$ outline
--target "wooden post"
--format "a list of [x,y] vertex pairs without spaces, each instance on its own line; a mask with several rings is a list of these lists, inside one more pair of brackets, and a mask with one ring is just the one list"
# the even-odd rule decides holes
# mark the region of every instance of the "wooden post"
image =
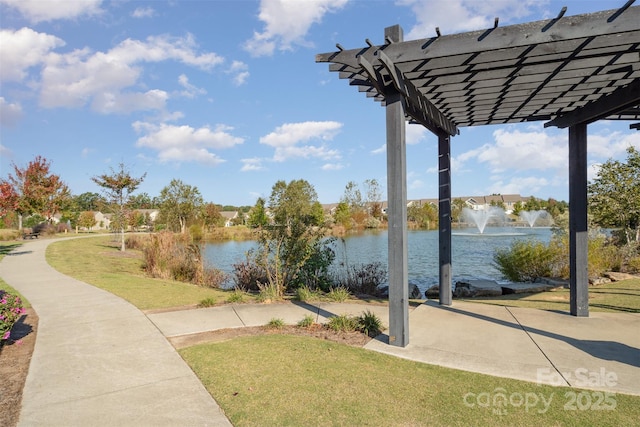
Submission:
[[569,127],[569,229],[570,251],[570,313],[575,316],[582,317],[588,317],[589,313],[588,300],[588,237],[587,214],[587,124],[581,123]]
[[[386,111],[387,155],[388,231],[389,298],[389,345],[405,347],[409,342],[408,301],[408,256],[407,233],[407,197],[406,174],[406,142],[405,117],[402,96],[393,86],[388,86],[385,91]],[[389,38],[394,42],[401,42],[403,38],[401,26],[394,26],[385,29],[385,39]]]
[[452,281],[451,272],[452,268],[451,227],[451,181],[450,158],[450,135],[440,130],[438,134],[439,193],[439,303],[442,305],[452,305]]

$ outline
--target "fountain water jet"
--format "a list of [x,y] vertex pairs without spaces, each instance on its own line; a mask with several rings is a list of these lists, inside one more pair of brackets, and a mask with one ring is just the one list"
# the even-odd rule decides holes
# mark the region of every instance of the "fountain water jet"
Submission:
[[528,223],[530,227],[533,227],[537,219],[541,217],[546,215],[546,211],[544,210],[532,210],[530,211],[521,211],[519,215],[520,215],[520,218]]
[[504,219],[505,213],[503,209],[496,206],[491,206],[486,209],[475,210],[468,208],[463,208],[462,215],[466,222],[474,224],[477,228],[482,235],[486,226],[491,218],[495,218]]

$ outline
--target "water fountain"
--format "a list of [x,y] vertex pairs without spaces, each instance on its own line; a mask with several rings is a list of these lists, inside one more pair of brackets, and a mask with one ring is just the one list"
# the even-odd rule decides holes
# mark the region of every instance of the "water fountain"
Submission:
[[462,215],[465,221],[476,226],[481,235],[483,234],[486,226],[492,218],[497,219],[501,221],[504,219],[505,213],[503,209],[496,206],[491,206],[485,209],[474,210],[466,207],[462,209]]
[[546,215],[547,214],[545,210],[532,210],[528,211],[521,211],[519,215],[522,220],[527,222],[531,228],[532,227],[533,227],[537,219]]

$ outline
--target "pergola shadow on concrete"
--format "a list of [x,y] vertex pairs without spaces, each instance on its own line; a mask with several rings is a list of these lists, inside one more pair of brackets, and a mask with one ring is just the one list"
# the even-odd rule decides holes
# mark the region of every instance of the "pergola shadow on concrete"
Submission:
[[[450,143],[461,127],[540,121],[546,121],[545,126],[568,128],[569,162],[570,264],[570,311],[573,316],[588,317],[587,230],[587,125],[598,120],[640,120],[640,7],[631,7],[635,0],[629,0],[619,9],[565,17],[566,7],[553,19],[502,27],[496,18],[494,27],[485,30],[442,36],[436,27],[437,37],[404,42],[401,26],[386,27],[383,45],[375,45],[367,38],[365,47],[348,50],[337,44],[338,51],[316,55],[316,62],[329,62],[331,70],[386,107],[388,200],[389,324],[389,344],[404,347],[409,343],[408,318],[408,280],[406,156],[405,130],[406,120],[423,125],[438,137],[439,176],[439,302],[443,305],[452,305]],[[639,129],[638,122],[629,127]]]

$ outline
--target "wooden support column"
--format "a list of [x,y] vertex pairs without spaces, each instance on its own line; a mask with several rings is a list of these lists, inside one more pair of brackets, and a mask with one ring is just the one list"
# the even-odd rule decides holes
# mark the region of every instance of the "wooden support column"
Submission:
[[[401,93],[391,86],[385,89],[386,115],[387,151],[388,234],[389,295],[389,344],[394,346],[405,347],[409,342],[408,301],[408,256],[407,233],[407,208],[405,115]],[[394,42],[402,42],[402,29],[398,26],[393,26],[385,29],[385,39],[389,38]]]
[[451,181],[450,158],[450,135],[445,132],[441,131],[438,134],[439,195],[439,303],[442,305],[452,305],[452,250],[451,245],[452,241],[451,232]]
[[569,222],[570,256],[570,313],[575,316],[582,317],[588,317],[589,313],[588,300],[588,237],[587,214],[587,124],[582,123],[569,126]]

